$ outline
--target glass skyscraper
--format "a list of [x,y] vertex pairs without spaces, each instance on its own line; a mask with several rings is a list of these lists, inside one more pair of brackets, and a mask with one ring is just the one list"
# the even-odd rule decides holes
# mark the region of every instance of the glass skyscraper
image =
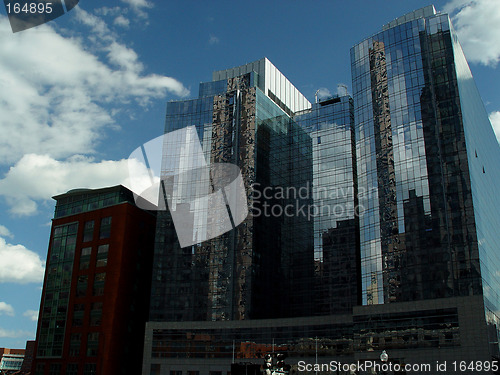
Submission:
[[[392,365],[430,364],[431,368],[413,373],[435,373],[437,364],[448,363],[439,373],[455,373],[463,363],[474,365],[474,373],[489,372],[493,360],[500,360],[498,345],[500,242],[495,230],[500,227],[500,200],[493,189],[500,184],[500,150],[448,15],[437,13],[431,5],[398,18],[351,49],[353,96],[335,96],[310,104],[267,59],[214,73],[213,81],[200,84],[199,99],[168,103],[165,132],[195,125],[208,163],[233,163],[241,169],[252,213],[239,227],[217,238],[181,249],[167,211],[158,215],[150,315],[146,329],[143,373],[179,375],[226,375],[234,362],[262,363],[264,353],[288,352],[292,369],[297,370],[297,362],[313,363],[380,363],[380,355],[385,349]],[[306,207],[307,215],[285,215],[289,207]],[[282,208],[281,214],[263,214],[265,207]],[[289,192],[303,189],[307,195],[289,196]],[[288,191],[277,195],[280,187]]]
[[[192,100],[168,103],[165,131],[167,133],[189,126],[195,125],[208,163],[232,163],[240,168],[248,195],[248,201],[252,214],[238,227],[223,235],[197,245],[181,248],[177,238],[168,212],[160,213],[158,217],[152,297],[151,321],[219,321],[311,315],[313,309],[309,292],[312,287],[314,270],[312,237],[313,225],[305,215],[287,215],[280,209],[290,205],[306,205],[311,199],[309,194],[299,196],[291,193],[307,188],[307,184],[312,178],[311,140],[307,133],[291,119],[289,113],[306,108],[311,105],[266,58],[242,67],[214,73],[214,81],[200,84],[200,98]],[[286,188],[285,194],[281,194],[280,188]]]
[[[229,370],[232,360],[253,360],[275,350],[285,351],[298,358],[310,344],[313,336],[324,336],[329,345],[328,353],[349,351],[348,337],[352,328],[346,316],[359,302],[359,228],[356,215],[356,174],[353,103],[349,96],[328,98],[312,105],[266,58],[232,69],[214,72],[212,82],[201,83],[198,99],[167,103],[166,134],[194,124],[208,163],[231,163],[240,167],[248,194],[250,214],[240,226],[221,236],[194,246],[180,248],[169,212],[158,212],[150,319],[147,326],[144,370],[156,374],[197,366],[204,371],[213,365]],[[331,317],[324,321],[318,315]],[[334,314],[336,323],[330,323]]]
[[385,26],[382,31],[356,45],[351,51],[358,163],[359,204],[365,208],[360,216],[362,301],[364,305],[465,296],[483,296],[487,322],[490,326],[490,346],[493,354],[498,355],[497,335],[499,303],[500,242],[496,231],[500,224],[499,207],[500,199],[493,191],[500,181],[499,169],[500,150],[463,53],[447,14],[437,14],[433,6],[429,6],[401,17]]

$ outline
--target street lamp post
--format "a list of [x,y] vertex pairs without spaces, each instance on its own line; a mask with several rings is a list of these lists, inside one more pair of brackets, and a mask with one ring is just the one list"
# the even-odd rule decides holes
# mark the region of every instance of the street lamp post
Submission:
[[[383,351],[380,356],[380,359],[382,363],[382,365],[386,364],[388,361],[389,357],[386,351],[387,350],[383,350]],[[386,371],[382,369],[382,374],[386,375]]]

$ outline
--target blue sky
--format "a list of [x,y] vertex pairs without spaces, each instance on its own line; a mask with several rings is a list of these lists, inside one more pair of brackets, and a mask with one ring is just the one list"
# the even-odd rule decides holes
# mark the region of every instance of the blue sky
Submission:
[[[266,57],[312,102],[316,91],[323,87],[335,93],[338,82],[351,86],[349,49],[356,43],[380,30],[381,26],[395,18],[430,3],[415,0],[301,1],[173,1],[125,0],[103,1],[82,0],[76,9],[48,24],[14,34],[10,31],[4,7],[0,14],[0,347],[24,347],[26,339],[34,339],[54,201],[50,197],[78,187],[102,187],[127,182],[126,158],[137,147],[162,133],[166,101],[196,97],[199,82],[211,80],[211,71],[228,68]],[[500,131],[500,70],[497,65],[500,58],[500,8],[497,0],[438,0],[433,3],[438,10],[450,12],[493,126]]]

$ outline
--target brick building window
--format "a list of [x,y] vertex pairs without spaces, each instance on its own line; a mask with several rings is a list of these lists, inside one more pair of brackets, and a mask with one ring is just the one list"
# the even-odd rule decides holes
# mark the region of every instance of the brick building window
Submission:
[[88,334],[87,339],[87,356],[89,357],[93,357],[97,356],[98,352],[99,340],[99,333],[97,332],[92,332]]
[[101,239],[105,239],[110,237],[111,227],[112,217],[106,217],[101,219],[100,227],[100,231],[99,238]]
[[93,291],[93,295],[96,296],[102,296],[104,293],[104,287],[106,275],[105,271],[101,273],[99,273],[95,274],[94,278]]
[[87,242],[92,240],[93,238],[94,224],[94,220],[93,220],[85,222],[84,228],[83,241],[83,242]]
[[88,363],[84,365],[83,375],[95,375],[96,373],[96,364],[90,363]]

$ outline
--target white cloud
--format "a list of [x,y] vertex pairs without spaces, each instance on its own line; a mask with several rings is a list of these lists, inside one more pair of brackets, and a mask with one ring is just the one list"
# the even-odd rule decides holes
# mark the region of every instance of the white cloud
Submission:
[[[98,188],[120,184],[130,186],[129,179],[129,166],[127,160],[94,162],[90,157],[76,156],[64,161],[58,161],[46,155],[27,154],[8,171],[4,179],[0,180],[0,195],[4,196],[10,208],[10,212],[17,215],[34,215],[37,210],[37,201],[50,199],[52,196],[63,193],[75,188]],[[26,181],[34,180],[32,176],[36,176],[36,183],[27,184]],[[149,177],[144,175],[146,186],[149,182]],[[138,165],[136,175],[143,171]]]
[[209,44],[212,45],[217,44],[221,41],[220,40],[217,36],[213,35],[210,35],[209,40]]
[[147,18],[147,13],[143,10],[148,9],[154,7],[153,3],[147,0],[120,0],[123,2],[129,5],[134,12],[139,16],[143,18]]
[[[64,158],[72,155],[93,153],[106,128],[117,128],[113,116],[123,104],[132,101],[145,106],[152,98],[163,98],[168,92],[180,96],[187,95],[188,91],[182,84],[173,78],[151,74],[143,74],[144,68],[135,51],[120,43],[102,19],[79,8],[75,8],[76,19],[92,29],[89,39],[65,38],[47,24],[21,33],[12,34],[6,17],[0,15],[0,103],[0,128],[2,132],[0,139],[0,164],[9,164],[17,161],[26,153],[48,154],[56,158]],[[97,57],[103,53],[106,59]]]
[[27,317],[31,320],[33,321],[37,321],[38,320],[39,312],[38,310],[28,310],[23,313],[23,316]]
[[0,338],[20,338],[24,337],[29,338],[34,338],[34,333],[32,332],[20,330],[8,330],[1,328],[0,329]]
[[321,89],[317,90],[316,94],[319,99],[323,99],[332,97],[332,95],[329,89],[327,88],[319,88]]
[[117,16],[122,13],[127,13],[127,10],[122,8],[118,6],[112,7],[105,7],[107,6],[95,9],[94,8],[94,13],[98,15],[105,16],[109,16],[107,15],[113,16]]
[[[113,24],[114,25],[125,28],[129,28],[130,24],[130,20],[124,16],[128,14],[129,9],[117,6],[113,7],[105,7],[107,6],[99,8],[93,10],[95,15],[107,17],[114,17]],[[84,15],[88,12],[83,12]]]
[[109,45],[108,49],[108,58],[110,62],[119,67],[132,72],[138,73],[143,69],[143,65],[138,61],[138,56],[135,51],[123,45],[116,42],[114,42]]
[[120,15],[116,17],[113,23],[118,26],[125,27],[123,28],[128,28],[130,24],[130,20],[125,17],[121,15]]
[[132,7],[137,8],[149,8],[153,7],[153,4],[147,0],[120,0],[125,3],[126,3]]
[[2,225],[0,225],[0,236],[12,238],[14,237],[12,233],[6,227]]
[[497,139],[500,144],[500,111],[496,111],[489,114],[489,118],[491,123]]
[[468,61],[485,65],[496,66],[500,58],[500,17],[500,8],[498,0],[453,0],[444,5],[444,10],[449,13]]
[[0,263],[0,282],[10,282],[22,284],[33,283],[40,283],[43,281],[45,262],[40,259],[39,255],[19,244],[17,245],[8,244],[4,239],[0,237],[0,259],[2,260]]
[[14,310],[14,309],[11,305],[4,302],[0,302],[0,315],[5,314],[3,315],[13,316],[15,315]]

